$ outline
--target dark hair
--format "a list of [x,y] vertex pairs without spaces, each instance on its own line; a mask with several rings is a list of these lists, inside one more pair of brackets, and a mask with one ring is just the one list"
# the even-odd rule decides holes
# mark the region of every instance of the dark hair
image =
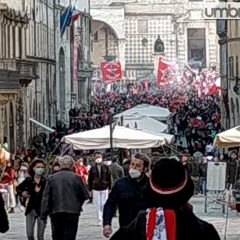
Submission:
[[45,167],[45,163],[43,159],[37,158],[39,159],[35,159],[31,164],[29,168],[29,174],[32,178],[35,174],[35,173],[33,169],[38,163],[42,163]]
[[97,154],[101,154],[102,156],[102,153],[100,152],[95,152],[94,155],[95,158]]
[[145,154],[140,153],[136,153],[134,157],[135,158],[142,160],[144,163],[144,167],[147,168],[148,168],[151,161],[151,159]]
[[60,169],[60,163],[59,162],[55,162],[52,166],[51,169],[51,173],[55,172],[54,171],[54,167],[59,167]]
[[112,162],[118,162],[118,158],[117,157],[113,157]]

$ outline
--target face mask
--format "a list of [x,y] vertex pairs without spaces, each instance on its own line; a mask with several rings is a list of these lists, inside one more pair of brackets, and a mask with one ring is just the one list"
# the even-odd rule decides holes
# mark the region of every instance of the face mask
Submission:
[[96,163],[100,164],[101,162],[102,164],[102,158],[97,158],[96,161]]
[[139,170],[135,169],[130,169],[129,172],[130,177],[134,179],[139,178],[141,176],[141,172]]
[[44,168],[36,168],[35,171],[36,174],[40,176],[41,174],[42,176],[44,172]]

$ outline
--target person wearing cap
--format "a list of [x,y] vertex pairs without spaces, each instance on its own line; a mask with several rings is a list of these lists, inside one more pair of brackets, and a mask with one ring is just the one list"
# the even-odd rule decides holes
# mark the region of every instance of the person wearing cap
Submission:
[[148,182],[148,178],[146,175],[149,169],[150,159],[146,154],[137,153],[131,161],[129,171],[129,176],[119,179],[114,185],[106,203],[104,207],[103,216],[103,235],[108,238],[112,232],[112,226],[111,228],[112,219],[117,208],[118,208],[119,212],[119,223],[120,227],[128,226],[136,217],[139,211],[146,209],[146,202],[143,193],[146,187]]
[[128,226],[124,228],[120,228],[112,237],[111,240],[190,240],[200,240],[205,239],[220,240],[218,233],[212,225],[196,217],[192,210],[188,207],[187,203],[194,193],[194,186],[193,182],[181,163],[173,159],[166,158],[159,161],[154,167],[149,178],[149,183],[146,189],[145,193],[147,204],[147,210],[139,212],[137,218]]
[[41,212],[41,221],[46,222],[49,215],[51,219],[52,229],[52,235],[54,240],[75,240],[76,238],[78,227],[79,217],[82,210],[82,206],[85,201],[88,197],[88,193],[86,188],[81,178],[75,173],[73,168],[74,162],[73,158],[69,156],[66,156],[59,158],[60,169],[62,170],[54,174],[49,175],[47,183],[43,194]]

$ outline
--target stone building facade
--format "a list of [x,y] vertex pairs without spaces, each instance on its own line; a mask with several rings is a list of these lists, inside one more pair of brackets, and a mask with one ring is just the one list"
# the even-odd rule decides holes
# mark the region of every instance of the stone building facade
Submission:
[[220,56],[220,64],[222,71],[221,77],[222,85],[222,124],[225,129],[231,128],[240,124],[240,68],[239,64],[240,58],[240,41],[239,43],[240,35],[240,24],[238,19],[236,20],[222,20],[218,22],[218,34],[220,38],[219,42],[221,55]]
[[81,11],[81,16],[76,23],[77,32],[75,33],[78,45],[80,60],[77,67],[77,77],[80,78],[78,89],[76,93],[73,92],[72,67],[72,61],[73,53],[71,49],[72,40],[71,35],[71,29],[69,26],[62,37],[60,37],[60,17],[64,10],[71,2],[71,0],[0,0],[0,42],[1,46],[0,51],[0,72],[1,76],[0,85],[0,144],[4,136],[8,136],[11,151],[16,151],[17,147],[28,146],[33,136],[43,130],[28,120],[32,118],[50,127],[55,126],[57,121],[60,120],[67,124],[69,120],[68,113],[72,106],[80,105],[82,100],[86,105],[88,100],[87,91],[91,75],[90,60],[90,27],[89,0],[79,0],[75,8]]
[[108,56],[120,60],[126,78],[136,80],[149,78],[153,73],[156,58],[154,54],[154,44],[159,34],[165,45],[165,57],[177,63],[182,67],[187,63],[193,64],[200,64],[204,67],[218,66],[219,62],[218,57],[218,45],[216,35],[216,20],[204,20],[202,14],[204,4],[203,1],[173,0],[125,0],[121,1],[117,0],[105,0],[101,1],[95,0],[91,0],[91,14],[93,18],[92,33],[93,49],[92,60],[96,66]]

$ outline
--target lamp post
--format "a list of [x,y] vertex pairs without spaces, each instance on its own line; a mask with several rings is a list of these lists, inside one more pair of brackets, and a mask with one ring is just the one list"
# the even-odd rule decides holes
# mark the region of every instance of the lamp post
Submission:
[[110,145],[111,157],[111,161],[113,158],[113,122],[112,124],[113,119],[112,112],[110,115]]

